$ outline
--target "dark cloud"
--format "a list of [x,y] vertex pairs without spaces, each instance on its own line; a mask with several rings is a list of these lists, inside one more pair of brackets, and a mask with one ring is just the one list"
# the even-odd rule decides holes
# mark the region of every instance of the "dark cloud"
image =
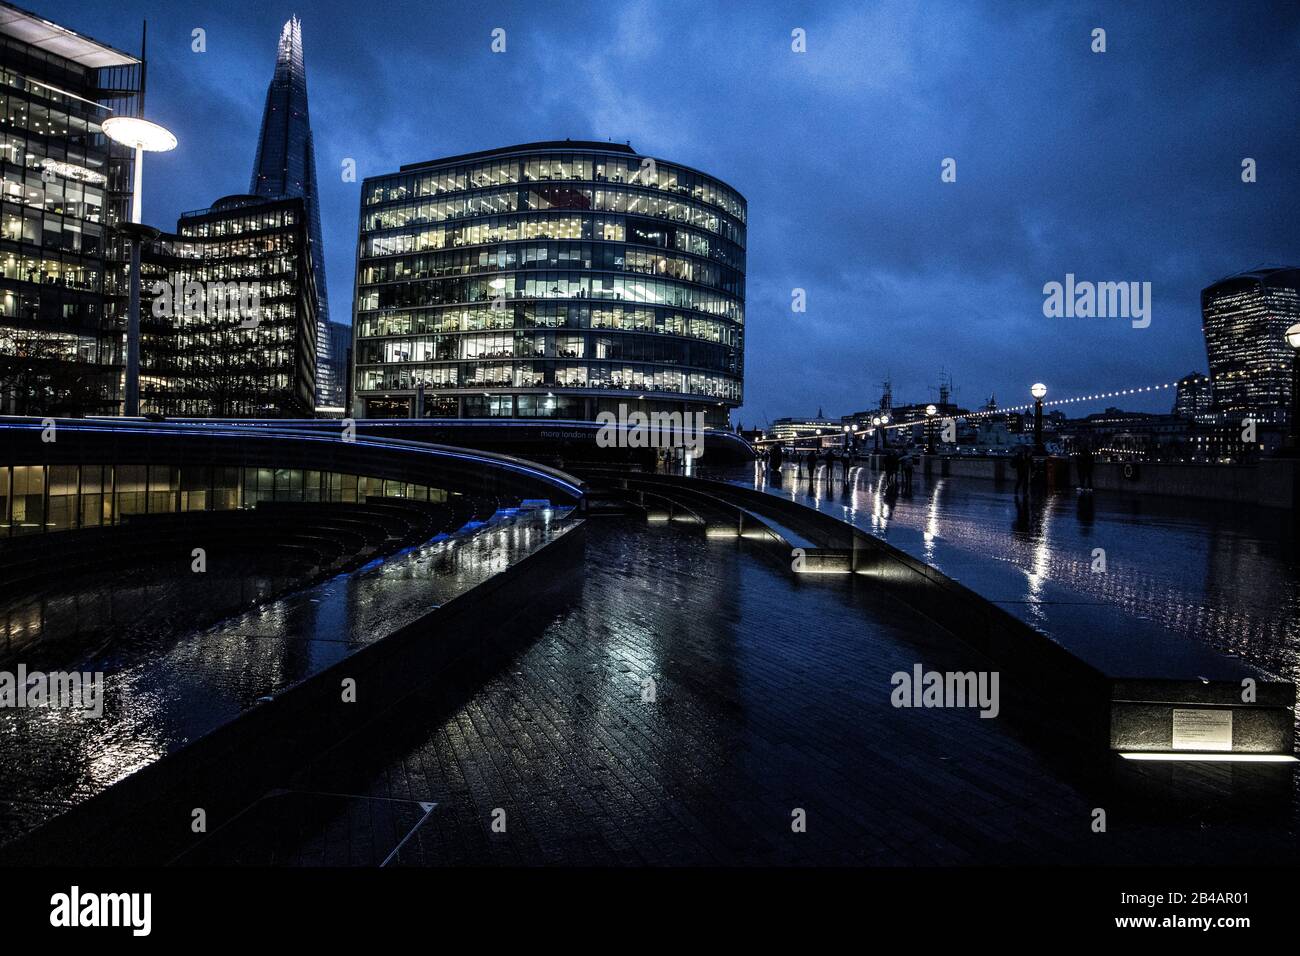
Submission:
[[[29,0],[41,14],[123,48],[136,48],[141,18],[150,17],[150,113],[176,128],[182,148],[149,166],[146,211],[157,223],[246,186],[279,25],[293,12],[303,19],[335,318],[344,318],[351,298],[358,193],[337,174],[344,157],[355,158],[361,176],[440,155],[541,138],[611,139],[712,172],[740,189],[750,202],[746,423],[791,413],[845,412],[869,405],[887,374],[901,399],[924,399],[944,367],[972,405],[994,390],[1007,404],[1024,399],[1028,384],[1041,377],[1060,395],[1168,381],[1204,364],[1198,290],[1214,278],[1264,261],[1300,263],[1296,106],[1300,21],[1292,4],[816,3],[579,2],[498,4],[303,2],[294,7],[246,1],[105,4]],[[1153,282],[1153,322],[1141,331],[1122,321],[1045,319],[1041,286],[1068,273],[1095,280]],[[190,53],[190,31],[207,29],[208,54]],[[507,29],[507,54],[489,53],[490,31]],[[1257,159],[1259,182],[1240,183],[1240,162]],[[957,183],[940,183],[942,158],[958,160]],[[808,290],[809,312],[790,313],[794,287]],[[1107,53],[1088,50],[1093,27],[1107,29]],[[808,53],[790,52],[790,30],[807,30]]]

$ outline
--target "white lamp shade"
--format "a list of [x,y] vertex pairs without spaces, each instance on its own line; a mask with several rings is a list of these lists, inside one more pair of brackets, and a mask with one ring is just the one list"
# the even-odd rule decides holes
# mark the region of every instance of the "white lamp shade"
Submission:
[[1294,349],[1300,349],[1300,323],[1296,323],[1288,328],[1286,332],[1286,338],[1289,345]]
[[105,119],[101,124],[105,135],[119,144],[152,152],[170,151],[177,146],[177,140],[169,130],[155,123],[140,118],[127,116],[115,116]]
[[935,404],[929,404],[926,409],[926,414],[929,416],[934,416],[938,410]]
[[1035,383],[1031,388],[1031,395],[1036,399],[1042,399],[1047,393],[1047,388],[1045,384],[1041,383]]

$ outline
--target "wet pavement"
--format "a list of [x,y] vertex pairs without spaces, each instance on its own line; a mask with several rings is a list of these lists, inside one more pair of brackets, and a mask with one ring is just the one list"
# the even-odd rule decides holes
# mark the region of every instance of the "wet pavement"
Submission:
[[[1292,809],[1236,806],[1226,794],[1232,778],[1260,768],[1152,768],[1167,790],[1123,800],[1107,775],[1029,739],[1008,719],[981,719],[975,709],[900,709],[890,705],[891,675],[919,663],[936,670],[987,670],[989,663],[863,580],[789,575],[743,539],[706,538],[698,529],[607,517],[588,520],[585,571],[567,607],[513,635],[505,648],[458,664],[372,725],[350,736],[209,836],[179,862],[373,865],[863,863],[874,864],[1290,861],[1298,850]],[[1186,783],[1209,789],[1202,808],[1165,800]],[[1105,833],[1092,830],[1097,808],[1108,810]],[[807,826],[801,833],[793,825],[800,810]]]
[[[799,478],[788,464],[778,481],[758,466],[712,474],[805,503],[849,522],[928,563],[1049,632],[1060,628],[1064,642],[1088,641],[1090,652],[1125,670],[1158,669],[1183,645],[1191,658],[1201,647],[1237,657],[1283,679],[1300,680],[1300,565],[1288,516],[1268,509],[1103,492],[1082,496],[1072,490],[1016,504],[1012,484],[973,479],[915,477],[910,493],[887,494],[881,474],[862,466],[853,467],[847,485],[837,465],[834,480]],[[1105,572],[1095,570],[1097,548],[1105,551]],[[1160,642],[1158,653],[1145,645]]]
[[[184,612],[188,601],[197,607],[209,597],[243,601],[269,583],[211,581],[212,595],[195,589],[192,579],[149,581],[142,570],[81,580],[61,596],[42,598],[42,607],[14,610],[6,622],[10,630],[23,629],[25,641],[43,648],[40,660],[27,666],[104,674],[103,715],[95,717],[67,710],[3,708],[0,717],[0,844],[237,716],[259,700],[303,680],[487,579],[573,526],[562,511],[507,511],[381,560],[205,627]],[[58,642],[46,641],[36,630],[61,628]],[[153,605],[133,619],[128,600]]]

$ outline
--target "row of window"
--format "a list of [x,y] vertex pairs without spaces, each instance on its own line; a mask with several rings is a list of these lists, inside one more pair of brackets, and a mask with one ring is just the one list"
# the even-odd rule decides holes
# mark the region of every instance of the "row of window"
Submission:
[[442,503],[450,497],[446,491],[426,485],[368,476],[303,469],[203,466],[133,465],[37,465],[33,466],[0,467],[0,537],[113,525],[132,515],[250,508],[262,501],[333,502],[358,503],[373,497],[403,498]]
[[357,386],[359,392],[381,392],[393,390],[413,390],[420,381],[434,389],[547,388],[577,389],[606,389],[645,392],[653,391],[706,396],[720,400],[740,400],[741,384],[737,376],[650,366],[620,366],[599,363],[570,365],[557,362],[533,362],[529,363],[492,363],[468,365],[399,365],[356,368]]
[[741,328],[733,322],[663,308],[629,305],[579,304],[531,302],[514,303],[503,309],[486,306],[447,307],[414,311],[369,312],[358,317],[356,331],[358,339],[380,336],[543,328],[596,329],[649,332],[688,337],[735,346],[741,343]]
[[720,235],[725,239],[743,247],[745,242],[745,228],[710,208],[692,201],[680,200],[632,189],[600,189],[531,187],[527,189],[500,189],[448,199],[401,203],[366,213],[363,219],[363,231],[367,232],[461,219],[498,216],[509,213],[561,209],[619,213],[677,222]]
[[746,204],[735,192],[710,177],[666,163],[640,156],[614,157],[599,154],[553,153],[540,156],[485,160],[397,175],[367,182],[364,203],[369,205],[524,182],[579,181],[625,183],[666,191],[720,207],[742,223],[746,216]]
[[299,222],[300,212],[292,208],[264,208],[252,205],[249,212],[242,215],[231,215],[213,219],[198,219],[182,218],[180,222],[180,235],[187,238],[202,238],[238,235],[265,231],[280,230]]
[[579,215],[561,212],[545,212],[486,218],[454,225],[431,226],[417,232],[403,231],[372,233],[363,238],[362,258],[539,239],[624,241],[676,250],[716,261],[743,272],[745,256],[740,248],[716,236],[656,221],[622,216]]
[[736,350],[713,344],[635,334],[622,335],[533,333],[528,335],[490,334],[448,336],[426,336],[396,339],[363,339],[358,343],[357,364],[470,360],[531,359],[608,359],[683,365],[734,371],[737,363]]
[[597,273],[543,273],[533,274],[517,273],[496,278],[442,279],[398,283],[359,288],[357,305],[358,312],[380,309],[418,308],[448,304],[495,303],[501,310],[508,310],[513,299],[594,299],[620,301],[694,310],[743,323],[743,308],[737,298],[666,280],[644,279]]
[[675,279],[713,287],[733,295],[744,296],[743,275],[709,262],[612,243],[570,242],[547,243],[486,247],[473,251],[456,251],[397,258],[363,265],[360,282],[365,285],[386,282],[433,278],[522,269],[580,269],[604,271],[623,271]]

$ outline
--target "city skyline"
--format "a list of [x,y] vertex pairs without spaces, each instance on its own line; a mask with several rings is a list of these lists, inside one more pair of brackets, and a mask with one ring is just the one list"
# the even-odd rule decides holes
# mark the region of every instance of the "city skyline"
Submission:
[[[578,6],[548,12],[510,4],[477,14],[392,3],[379,18],[339,3],[306,3],[238,12],[208,3],[161,11],[137,2],[101,9],[50,1],[40,13],[129,50],[139,47],[132,21],[150,17],[148,112],[176,129],[182,148],[152,166],[145,219],[166,222],[212,195],[241,191],[264,100],[266,63],[283,21],[297,14],[311,58],[313,103],[331,298],[350,302],[360,182],[367,175],[448,154],[563,137],[612,140],[714,172],[749,197],[753,222],[748,269],[746,401],[734,418],[746,424],[823,407],[840,415],[866,406],[887,376],[908,400],[923,399],[945,369],[968,407],[994,393],[1007,405],[1027,400],[1027,385],[1052,371],[1052,397],[1170,381],[1207,365],[1200,330],[1199,292],[1213,280],[1266,263],[1295,264],[1297,132],[1283,117],[1292,98],[1286,76],[1297,20],[1285,7],[1244,10],[1225,5],[1213,16],[1168,6],[1131,10],[1112,4],[1093,14],[1057,4],[1041,10],[960,9],[935,20],[903,4],[862,12],[847,6],[755,9],[740,23],[719,11],[674,5]],[[1044,318],[1042,286],[1069,273],[1092,280],[1152,282],[1152,323],[1143,330],[1121,320]],[[533,95],[527,110],[501,105],[502,89]],[[941,183],[941,162],[957,159],[957,182]],[[1107,52],[1090,51],[1095,27],[1107,29]],[[506,53],[491,52],[492,29],[506,29]],[[1255,159],[1257,182],[1242,183],[1242,158]],[[790,311],[795,288],[806,289],[807,313]],[[195,28],[206,30],[206,54],[190,52]],[[807,53],[791,50],[795,28],[806,30]],[[357,182],[342,181],[343,160],[356,160]]]

